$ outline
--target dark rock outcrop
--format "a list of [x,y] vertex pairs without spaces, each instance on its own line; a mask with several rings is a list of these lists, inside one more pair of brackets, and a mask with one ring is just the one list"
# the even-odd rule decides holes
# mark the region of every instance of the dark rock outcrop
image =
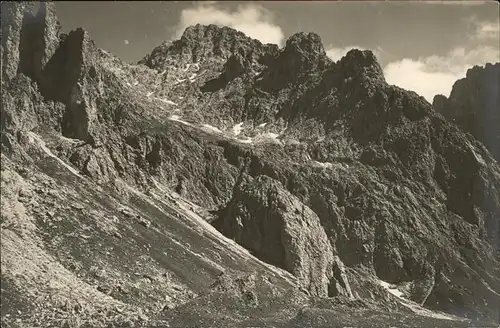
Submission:
[[59,36],[60,26],[55,11],[55,4],[52,2],[42,2],[38,7],[32,2],[25,2],[19,5],[11,2],[2,3],[2,55],[3,73],[2,77],[3,81],[7,81],[11,79],[19,73],[22,73],[37,80],[39,80],[44,69],[48,62],[54,54],[59,45]]
[[27,14],[24,19],[22,32],[20,36],[20,60],[18,72],[34,78],[36,80],[40,80],[45,67],[54,54],[59,45],[59,37],[60,25],[57,19],[54,2],[41,2],[38,10],[35,15]]
[[2,84],[17,75],[21,58],[20,50],[21,40],[21,35],[24,27],[28,25],[27,21],[32,21],[36,13],[35,4],[28,2],[19,3],[9,2],[2,2],[1,6],[2,38]]
[[306,74],[313,74],[318,71],[320,72],[326,68],[331,62],[327,56],[320,38],[317,34],[300,32],[293,35],[287,40],[284,48],[276,58],[272,65],[271,74],[274,84],[273,88],[282,88],[289,84],[297,83],[297,79]]
[[47,65],[40,82],[40,87],[43,95],[48,99],[58,101],[66,104],[66,111],[63,120],[63,134],[68,137],[79,139],[89,142],[93,142],[94,131],[99,107],[98,99],[103,97],[104,92],[101,75],[96,65],[98,56],[96,48],[88,33],[82,29],[78,29],[69,33]]
[[215,224],[223,233],[237,242],[265,261],[289,271],[299,279],[299,283],[313,295],[327,297],[329,281],[332,276],[333,266],[333,253],[330,244],[317,216],[313,211],[284,189],[280,183],[266,176],[259,176],[252,182],[240,185],[238,189],[234,192],[233,197],[223,215]]

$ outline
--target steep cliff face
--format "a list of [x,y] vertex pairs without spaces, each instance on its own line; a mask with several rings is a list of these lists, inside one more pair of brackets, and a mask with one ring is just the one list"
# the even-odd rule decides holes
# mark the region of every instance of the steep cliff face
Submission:
[[331,246],[316,214],[283,188],[281,184],[275,180],[265,176],[259,176],[252,182],[245,185],[240,185],[233,196],[233,201],[228,204],[227,210],[221,218],[221,229],[224,234],[237,242],[265,261],[289,271],[299,278],[300,283],[316,296],[327,296],[333,269],[333,254]]
[[11,78],[17,74],[20,58],[19,48],[21,40],[21,32],[29,17],[33,17],[35,10],[34,4],[26,2],[18,5],[12,4],[4,4],[2,7],[1,17],[2,25],[2,81],[5,81]]
[[471,134],[485,145],[496,160],[500,162],[500,96],[498,91],[500,87],[500,63],[487,64],[483,67],[476,66],[468,70],[465,78],[456,81],[448,98],[441,95],[436,96],[433,102],[434,108],[449,120],[458,125],[462,130]]
[[[405,320],[415,326],[465,327],[467,321],[438,320],[430,309],[473,319],[498,321],[500,298],[500,166],[489,147],[437,113],[423,97],[387,84],[377,60],[371,51],[352,50],[336,64],[327,58],[319,36],[313,33],[296,33],[282,47],[261,44],[230,28],[198,25],[187,29],[180,40],[161,44],[136,65],[128,65],[106,51],[97,48],[88,33],[81,28],[64,35],[59,32],[54,3],[42,3],[39,8],[26,3],[3,3],[2,8],[2,140],[2,256],[2,311],[3,324],[14,325],[17,319],[27,326],[40,322],[65,322],[71,326],[78,319],[93,327],[110,323],[155,326],[207,326],[206,322],[233,327],[259,324],[278,327],[356,325],[363,327],[387,326]],[[451,100],[437,98],[434,107],[445,108]],[[48,299],[39,309],[30,306],[36,299]],[[54,277],[56,291],[42,286]],[[324,313],[327,321],[320,323],[316,313]],[[375,315],[369,322],[363,319],[367,312]],[[397,314],[387,318],[387,309]]]

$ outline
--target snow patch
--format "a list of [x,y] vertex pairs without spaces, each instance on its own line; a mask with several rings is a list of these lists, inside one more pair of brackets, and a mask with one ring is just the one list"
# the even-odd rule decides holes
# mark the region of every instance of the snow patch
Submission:
[[35,143],[40,146],[41,149],[49,156],[55,159],[59,162],[72,173],[77,176],[81,178],[83,178],[76,169],[72,167],[65,162],[54,154],[52,152],[48,147],[47,149],[45,142],[36,134],[30,131],[28,135],[30,142]]
[[[299,145],[302,143],[299,140],[291,138],[286,138],[284,141],[286,145]],[[309,159],[310,161],[310,158]]]
[[[349,165],[345,163],[341,163],[335,162],[337,163],[325,162],[321,162],[314,160],[312,160],[312,165],[316,167],[328,168],[331,169],[333,168],[347,170],[349,167]],[[308,155],[306,155],[306,160],[311,160],[311,157]]]
[[[380,280],[379,279],[379,284],[383,287],[390,293],[395,296],[399,298],[402,298],[403,293],[396,288],[393,287],[390,283]],[[329,164],[331,164],[330,162]]]
[[474,146],[469,142],[467,142],[467,144],[471,151],[477,162],[483,166],[485,166],[487,165],[482,155],[477,152],[476,151]]
[[[314,165],[326,168],[333,168],[334,166],[334,164],[329,162],[321,162],[313,160],[314,161],[312,161]],[[309,154],[307,157],[310,159],[310,158]]]
[[283,145],[282,141],[277,138],[281,135],[274,133],[269,133],[271,132],[267,133],[263,133],[259,134],[253,138],[247,137],[240,137],[236,139],[235,140],[241,143],[250,144],[267,144],[272,143],[276,144]]
[[378,279],[378,283],[383,287],[391,294],[398,298],[401,304],[411,310],[416,314],[423,316],[435,318],[439,319],[459,321],[463,320],[463,319],[442,313],[433,311],[426,309],[414,302],[403,297],[403,293],[396,288],[392,284]]
[[444,313],[437,312],[429,310],[420,306],[415,303],[409,301],[407,302],[401,302],[403,305],[411,310],[415,313],[419,315],[438,319],[457,321],[464,321],[465,319],[448,315]]
[[254,139],[254,143],[258,144],[261,143],[276,143],[282,145],[282,144],[281,140],[278,139],[279,135],[279,134],[268,132],[269,133],[258,134]]
[[162,98],[154,98],[159,100],[167,104],[177,106],[177,103],[174,102],[170,100]]
[[263,123],[261,124],[260,124],[256,127],[259,128],[264,128],[267,124],[268,123]]
[[200,67],[198,63],[195,63],[191,66],[195,67],[195,71],[199,71],[200,69]]
[[500,294],[493,289],[484,279],[481,279],[481,281],[486,288],[493,293],[498,296],[500,296]]
[[242,138],[238,138],[235,140],[241,143],[247,144],[251,144],[253,143],[253,139],[249,137],[246,137]]
[[150,97],[151,97],[152,94],[153,96],[154,92],[150,92],[148,93],[147,94],[148,99]]
[[242,129],[243,122],[237,124],[232,128],[233,134],[237,136],[238,135],[242,132],[243,128]]
[[222,133],[224,132],[222,131],[216,127],[213,126],[208,124],[202,124],[202,129],[209,132]]
[[187,64],[186,68],[182,71],[187,72],[189,69],[191,65],[192,64]]
[[82,140],[78,139],[74,139],[65,137],[61,135],[60,134],[59,139],[69,142],[71,142],[73,144],[77,144],[83,142]]
[[168,118],[168,119],[174,121],[179,122],[185,125],[190,126],[194,126],[191,123],[181,120],[179,115],[173,115]]
[[133,85],[136,86],[140,83],[138,81],[134,81]]
[[177,82],[173,84],[176,85],[177,85],[185,81],[187,79],[177,79]]

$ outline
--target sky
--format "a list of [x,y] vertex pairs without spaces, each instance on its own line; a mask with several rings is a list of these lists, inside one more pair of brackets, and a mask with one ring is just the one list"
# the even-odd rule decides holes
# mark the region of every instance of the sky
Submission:
[[81,26],[88,30],[99,47],[112,52],[127,62],[136,62],[165,40],[179,39],[186,27],[199,23],[229,26],[265,43],[273,43],[283,46],[287,38],[300,31],[318,33],[330,58],[338,61],[351,48],[366,49],[374,52],[383,68],[387,82],[417,92],[431,102],[434,95],[441,94],[448,96],[455,81],[463,76],[471,66],[500,61],[499,3],[493,0],[485,1],[407,1],[403,0],[385,1],[345,1],[226,1],[222,2],[212,1],[71,1],[57,2],[56,8],[64,33]]

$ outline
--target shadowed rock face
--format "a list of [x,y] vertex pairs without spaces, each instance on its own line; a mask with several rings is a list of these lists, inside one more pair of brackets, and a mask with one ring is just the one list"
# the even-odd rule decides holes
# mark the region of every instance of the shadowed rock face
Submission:
[[19,48],[21,40],[21,34],[24,24],[29,17],[32,17],[36,7],[31,3],[26,2],[21,4],[8,3],[2,4],[1,20],[2,22],[2,82],[10,79],[17,74],[20,59]]
[[441,95],[436,96],[433,102],[434,108],[449,120],[458,125],[462,130],[471,134],[485,145],[496,160],[500,162],[500,96],[498,92],[500,85],[500,63],[487,64],[483,67],[476,66],[468,70],[465,78],[459,80],[454,84],[449,99]]
[[270,263],[286,270],[298,277],[299,283],[316,296],[327,296],[329,280],[332,276],[333,254],[331,246],[316,214],[291,194],[277,181],[265,176],[260,176],[250,183],[242,186],[236,191],[223,216],[219,219],[222,232],[249,250],[258,257]]
[[55,4],[50,2],[48,3],[41,3],[37,11],[33,3],[26,2],[21,4],[7,3],[2,7],[2,23],[3,73],[2,80],[10,80],[19,72],[31,77],[39,78],[45,66],[54,53],[58,46],[58,42],[60,26],[55,13]]
[[[97,327],[111,324],[156,327],[206,327],[208,323],[220,326],[328,327],[343,326],[376,327],[397,326],[403,322],[409,326],[467,327],[471,322],[431,318],[437,311],[497,323],[500,300],[499,227],[500,199],[500,167],[489,147],[436,112],[422,97],[386,83],[380,66],[371,51],[352,50],[336,64],[327,58],[319,37],[315,33],[291,35],[284,48],[262,44],[230,28],[198,25],[187,29],[180,40],[161,44],[136,65],[127,65],[111,54],[96,47],[87,31],[79,29],[60,36],[53,3],[42,4],[38,9],[29,3],[2,3],[2,11],[2,125],[2,326],[15,326],[17,318],[25,326],[48,323]],[[460,102],[458,93],[449,99],[437,98],[434,108],[444,108]]]

